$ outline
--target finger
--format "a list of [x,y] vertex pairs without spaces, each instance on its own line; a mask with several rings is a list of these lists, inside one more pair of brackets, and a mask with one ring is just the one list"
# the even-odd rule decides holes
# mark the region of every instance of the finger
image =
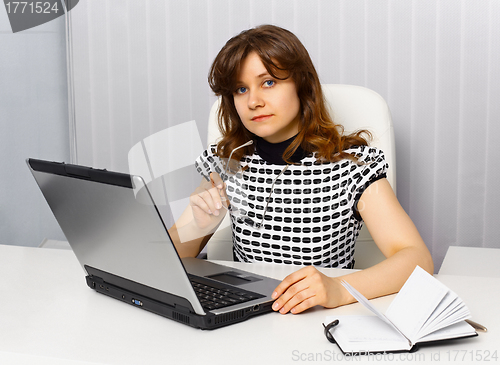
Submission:
[[282,295],[290,286],[299,281],[305,278],[309,273],[311,267],[305,267],[289,275],[277,286],[273,292],[272,297],[274,299],[276,299]]
[[200,209],[207,214],[211,215],[212,214],[213,214],[212,208],[213,209],[216,210],[213,207],[211,208],[204,198],[202,197],[203,193],[204,192],[198,193],[193,194],[190,198],[190,205],[194,208],[198,208]]
[[[210,200],[209,205],[213,206],[217,212],[223,207],[222,201],[219,188],[213,187],[207,190],[210,195]],[[215,215],[215,210],[214,213]]]
[[302,286],[302,288],[298,288],[290,297],[287,302],[283,305],[279,311],[282,314],[286,314],[298,305],[307,300],[314,297],[314,293],[309,286]]
[[[228,197],[226,193],[226,185],[220,175],[216,172],[213,172],[210,174],[210,178],[212,185],[218,189],[218,197],[216,197],[214,193],[214,198],[217,203],[220,201],[221,202],[220,207],[219,209],[223,207],[228,207],[229,205],[229,201]],[[217,206],[219,206],[218,203]]]
[[315,296],[313,296],[299,303],[289,311],[293,314],[297,314],[301,313],[306,310],[317,305]]
[[210,175],[210,179],[214,187],[216,187],[220,190],[223,189],[224,185],[224,183],[222,179],[218,173],[214,172],[213,171]]
[[228,209],[230,205],[230,201],[226,190],[226,184],[224,184],[222,190],[219,190],[220,194],[221,201],[224,208]]
[[294,302],[288,303],[293,297],[297,295],[302,291],[308,288],[308,287],[303,278],[292,285],[287,288],[273,304],[272,308],[273,310],[282,312],[282,310],[285,310],[284,314],[285,313],[294,306],[291,304],[297,304]]
[[[219,213],[219,209],[217,205],[216,201],[214,201],[214,194],[209,190],[217,190],[214,188],[207,190],[207,186],[200,186],[190,198],[190,204],[193,206],[197,206],[199,207],[208,214],[212,214],[218,217]],[[215,194],[219,200],[220,205],[220,198],[216,192]]]
[[[285,302],[280,310],[280,313],[284,314],[289,311],[293,313],[299,313],[313,306],[323,304],[326,293],[322,284],[315,279],[315,275],[313,274],[299,283],[291,287],[282,297],[286,297],[288,291],[291,294],[286,303]],[[293,287],[297,285],[297,289]]]
[[283,310],[285,313],[289,310],[294,314],[302,312],[307,309],[314,306],[319,305],[326,307],[334,307],[328,304],[328,286],[330,281],[325,275],[316,270],[303,281],[307,285],[307,289],[297,294],[284,305]]

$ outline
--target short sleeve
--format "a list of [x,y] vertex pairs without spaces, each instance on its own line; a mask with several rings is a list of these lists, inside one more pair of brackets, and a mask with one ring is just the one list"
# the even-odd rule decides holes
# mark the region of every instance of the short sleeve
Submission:
[[213,172],[222,173],[220,157],[216,156],[216,145],[210,145],[195,161],[195,167],[198,173],[204,177],[208,182],[210,179],[210,174]]
[[352,179],[352,184],[351,191],[354,196],[354,201],[353,208],[355,216],[358,220],[362,220],[357,208],[357,204],[363,193],[371,184],[383,178],[387,177],[388,164],[385,159],[385,156],[382,150],[374,147],[364,146],[360,146],[345,151],[352,154],[358,158],[358,162],[351,173]]

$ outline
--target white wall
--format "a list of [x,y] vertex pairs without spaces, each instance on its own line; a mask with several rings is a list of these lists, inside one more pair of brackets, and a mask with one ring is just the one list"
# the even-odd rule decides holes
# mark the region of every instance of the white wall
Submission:
[[204,137],[209,108],[214,99],[205,80],[210,64],[220,48],[229,38],[244,29],[263,23],[277,24],[295,32],[309,50],[323,83],[341,83],[362,85],[374,89],[387,100],[393,115],[397,144],[398,196],[403,206],[413,219],[432,253],[438,268],[449,245],[500,247],[499,191],[494,184],[500,177],[498,166],[499,153],[495,143],[500,127],[500,2],[493,0],[325,0],[311,1],[269,0],[165,1],[131,0],[116,2],[89,0],[79,4],[70,14],[73,54],[77,152],[75,158],[79,163],[127,171],[127,154],[130,148],[144,138],[167,127],[194,119]]
[[8,244],[26,246],[38,246],[45,237],[62,240],[64,237],[25,163],[25,159],[29,157],[62,161],[69,161],[68,101],[67,94],[65,26],[63,17],[32,29],[17,33],[12,33],[6,12],[0,9],[0,244]]

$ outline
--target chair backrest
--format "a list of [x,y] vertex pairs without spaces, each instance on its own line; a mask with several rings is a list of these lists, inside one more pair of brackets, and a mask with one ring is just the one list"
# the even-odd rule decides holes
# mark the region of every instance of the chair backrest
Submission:
[[[396,191],[396,174],[394,133],[391,115],[386,101],[377,93],[367,88],[353,85],[331,84],[323,84],[322,87],[324,95],[335,123],[343,125],[346,133],[362,129],[369,130],[373,136],[372,145],[383,150],[389,167],[387,178],[394,191]],[[365,268],[382,261],[384,257],[370,236],[366,228],[363,228],[356,243],[355,268]],[[232,247],[231,234],[228,217],[226,217],[224,222],[208,243],[207,250],[208,259],[232,260]],[[217,124],[217,112],[220,101],[216,100],[210,112],[208,131],[208,144],[214,143],[220,136]]]

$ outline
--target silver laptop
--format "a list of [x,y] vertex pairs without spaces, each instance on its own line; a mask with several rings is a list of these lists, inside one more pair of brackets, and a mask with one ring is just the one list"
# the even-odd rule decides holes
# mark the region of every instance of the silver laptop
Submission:
[[98,292],[135,306],[197,328],[212,329],[239,322],[256,315],[272,311],[272,292],[280,281],[195,258],[180,258],[169,236],[168,232],[148,189],[141,177],[81,166],[34,159],[28,159],[27,163],[46,200],[86,274],[87,285]]

